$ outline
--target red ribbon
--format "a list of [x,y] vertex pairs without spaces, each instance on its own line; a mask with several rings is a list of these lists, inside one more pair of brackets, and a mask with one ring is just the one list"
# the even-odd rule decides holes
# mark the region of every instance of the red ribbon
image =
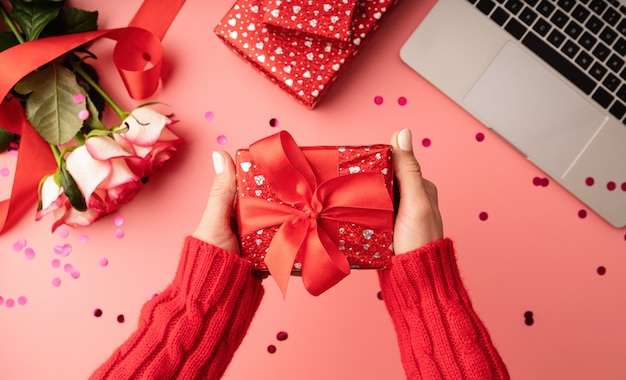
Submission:
[[149,97],[157,90],[161,73],[161,64],[163,53],[160,41],[185,0],[164,1],[160,0],[145,0],[128,27],[44,38],[17,45],[0,53],[0,67],[4,68],[0,79],[0,127],[21,136],[19,152],[11,195],[9,199],[0,202],[0,232],[2,232],[17,219],[20,214],[37,200],[37,186],[43,175],[53,172],[56,166],[47,142],[43,140],[28,122],[17,101],[11,99],[7,94],[19,80],[39,67],[80,46],[102,37],[110,38],[117,41],[113,54],[113,60],[131,97],[135,99],[143,99]]
[[265,258],[266,264],[284,296],[296,256],[299,252],[302,266],[301,273],[305,288],[312,294],[317,296],[336,284],[350,273],[350,266],[345,256],[339,249],[335,238],[338,234],[338,222],[354,223],[373,229],[389,229],[393,224],[393,204],[381,173],[367,172],[338,176],[336,165],[333,177],[318,184],[318,177],[330,177],[319,173],[320,168],[313,169],[291,135],[284,131],[250,145],[250,152],[260,172],[272,182],[271,186],[282,202],[272,202],[251,197],[239,198],[240,233],[246,234],[274,226],[280,226],[269,246]]

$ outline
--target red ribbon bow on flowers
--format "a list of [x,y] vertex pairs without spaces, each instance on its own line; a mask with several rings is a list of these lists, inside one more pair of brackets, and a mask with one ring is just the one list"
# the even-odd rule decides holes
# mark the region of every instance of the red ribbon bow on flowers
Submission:
[[162,46],[160,42],[185,0],[162,1],[158,0],[144,0],[128,27],[43,38],[17,45],[0,53],[0,67],[4,68],[0,80],[0,126],[9,131],[21,136],[20,147],[10,199],[0,200],[0,233],[4,232],[37,198],[37,185],[43,176],[52,172],[56,166],[48,145],[37,133],[30,124],[16,100],[9,96],[5,97],[18,81],[33,70],[82,45],[103,37],[117,41],[113,55],[114,62],[131,97],[135,99],[143,99],[150,96],[157,90],[161,73]]
[[373,229],[389,229],[393,224],[393,204],[381,173],[367,172],[338,176],[336,167],[333,178],[318,183],[319,168],[313,169],[291,136],[286,132],[281,132],[250,145],[250,152],[259,170],[272,182],[271,186],[281,200],[270,201],[251,197],[240,197],[238,202],[240,233],[247,234],[269,227],[280,226],[269,245],[265,258],[266,265],[284,295],[296,256],[300,255],[302,267],[301,272],[305,288],[313,295],[320,295],[350,273],[349,263],[337,245],[338,226],[339,222],[355,223]]

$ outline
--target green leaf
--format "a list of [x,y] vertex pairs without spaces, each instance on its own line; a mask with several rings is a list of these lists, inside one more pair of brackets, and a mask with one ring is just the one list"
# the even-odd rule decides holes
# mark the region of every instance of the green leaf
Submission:
[[11,133],[0,127],[0,152],[3,152],[7,150],[9,145],[13,140],[15,136]]
[[98,11],[87,11],[75,8],[63,7],[60,11],[57,17],[48,24],[45,29],[45,33],[52,36],[69,34],[93,31],[97,30],[97,25]]
[[108,130],[105,125],[101,122],[100,112],[95,105],[91,100],[90,97],[86,97],[87,109],[89,112],[89,118],[83,124],[91,129],[100,130],[105,130],[108,134]]
[[0,32],[0,51],[3,51],[9,48],[18,44],[19,44],[19,42],[16,38],[14,34],[11,32]]
[[78,84],[74,73],[60,64],[52,62],[43,69],[33,72],[19,82],[15,87],[15,91],[24,95],[29,95],[26,101],[26,114],[28,119],[39,134],[48,142],[53,145],[61,145],[70,141],[83,125],[83,121],[79,119],[78,113],[86,108],[85,103],[75,104],[73,100],[74,95],[80,93],[85,94],[84,89]]
[[13,7],[11,13],[12,18],[18,23],[27,41],[36,40],[44,29],[58,14],[63,5],[63,1],[39,1],[11,0]]
[[85,199],[79,188],[75,181],[71,175],[67,170],[64,164],[60,166],[60,174],[61,184],[65,194],[73,208],[79,211],[86,211],[87,207]]

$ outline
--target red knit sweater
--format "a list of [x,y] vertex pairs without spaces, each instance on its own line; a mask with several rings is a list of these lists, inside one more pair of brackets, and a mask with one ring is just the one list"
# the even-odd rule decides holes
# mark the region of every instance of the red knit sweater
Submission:
[[[172,284],[142,308],[138,328],[93,375],[90,379],[220,379],[246,332],[263,296],[261,281],[254,276],[248,262],[233,254],[188,236],[185,242],[178,270]],[[397,333],[402,362],[408,379],[509,379],[506,368],[491,341],[486,329],[475,313],[458,273],[452,242],[446,238],[412,252],[394,257],[392,268],[380,273],[382,293]]]

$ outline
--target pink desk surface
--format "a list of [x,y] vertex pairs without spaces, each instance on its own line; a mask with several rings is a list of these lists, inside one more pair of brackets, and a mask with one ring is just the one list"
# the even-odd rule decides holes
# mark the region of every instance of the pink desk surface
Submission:
[[[233,152],[281,129],[289,131],[300,145],[344,145],[386,143],[394,130],[405,127],[413,129],[416,151],[426,176],[438,185],[446,232],[456,242],[460,269],[479,315],[484,320],[514,379],[625,379],[623,356],[626,351],[626,230],[612,228],[589,210],[585,218],[578,215],[585,207],[552,181],[546,186],[533,184],[546,176],[402,63],[397,54],[403,42],[431,8],[433,1],[403,0],[369,44],[314,112],[296,103],[229,50],[211,31],[232,4],[231,0],[187,1],[165,38],[166,70],[162,88],[153,98],[169,104],[180,121],[174,129],[188,141],[185,150],[152,179],[132,203],[88,228],[50,231],[52,219],[34,222],[35,208],[0,238],[0,379],[84,379],[134,330],[142,304],[168,284],[174,273],[184,236],[192,232],[201,214],[213,176],[210,153],[217,148]],[[404,379],[393,327],[381,300],[375,272],[356,272],[318,299],[307,294],[298,280],[292,281],[285,301],[271,280],[265,282],[266,294],[248,334],[225,375],[225,379]],[[135,0],[95,2],[83,0],[74,3],[100,12],[100,28],[124,27],[141,2]],[[129,110],[136,104],[125,93],[110,60],[113,43],[105,39],[95,45],[104,86]],[[0,162],[0,188],[6,196],[11,182],[15,157],[5,154]],[[70,265],[81,274],[75,280],[63,267]],[[67,257],[54,253],[63,246],[72,251]],[[287,340],[276,339],[280,331],[288,332]],[[60,259],[60,269],[52,266],[53,259]],[[270,119],[277,119],[278,127],[270,127]],[[51,285],[54,278],[62,280],[60,286]],[[272,355],[267,349],[271,344],[277,349]],[[218,135],[228,139],[220,146]],[[25,238],[26,246],[14,245]]]

